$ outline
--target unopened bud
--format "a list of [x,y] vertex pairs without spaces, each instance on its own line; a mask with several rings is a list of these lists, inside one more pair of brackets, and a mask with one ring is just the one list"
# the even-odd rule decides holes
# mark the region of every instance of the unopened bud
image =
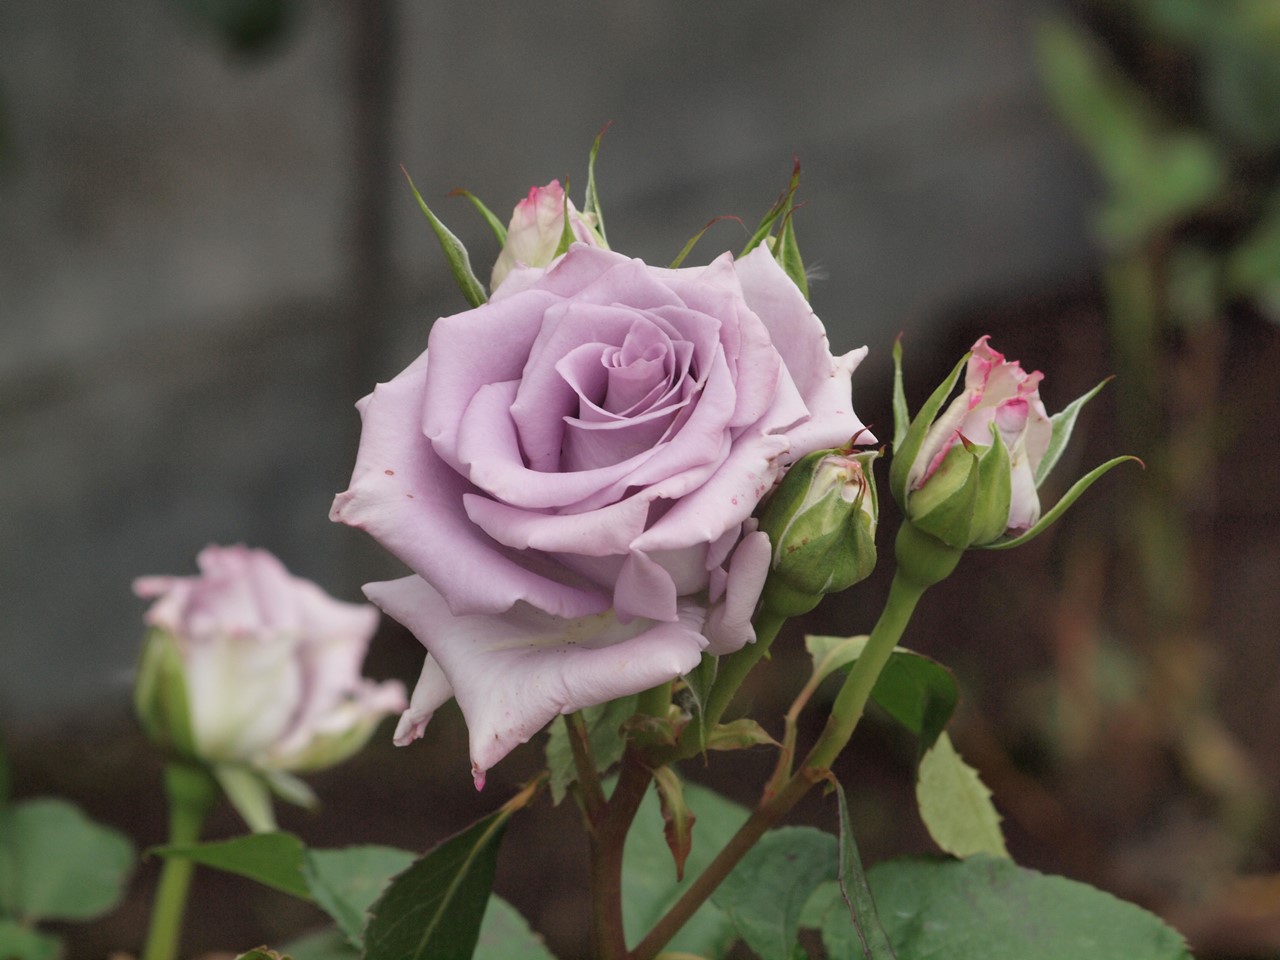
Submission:
[[868,576],[876,564],[875,535],[878,517],[877,497],[871,466],[879,451],[867,451],[855,454],[843,449],[811,452],[791,467],[765,505],[759,528],[769,535],[773,551],[770,572],[761,596],[764,607],[780,617],[793,617],[812,610],[825,594],[841,591]]

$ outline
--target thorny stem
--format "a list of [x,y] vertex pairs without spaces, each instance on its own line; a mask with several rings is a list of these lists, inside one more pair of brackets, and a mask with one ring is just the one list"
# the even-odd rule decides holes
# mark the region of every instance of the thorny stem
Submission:
[[848,742],[862,715],[875,682],[896,645],[926,586],[903,575],[901,555],[900,568],[893,581],[887,601],[862,653],[851,669],[838,694],[825,728],[796,773],[790,776],[776,793],[768,791],[745,823],[629,955],[628,960],[651,960],[691,917],[761,837],[789,811],[814,784],[825,779],[832,762]]

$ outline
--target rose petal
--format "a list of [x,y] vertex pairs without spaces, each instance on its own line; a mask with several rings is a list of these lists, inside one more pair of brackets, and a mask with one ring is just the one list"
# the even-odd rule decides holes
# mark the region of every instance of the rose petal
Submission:
[[[582,584],[561,581],[544,561],[540,569],[527,558],[515,559],[470,522],[460,507],[464,495],[477,492],[467,481],[436,456],[430,443],[404,443],[405,435],[419,435],[409,424],[416,424],[425,391],[424,378],[413,371],[426,369],[425,354],[401,376],[377,387],[363,408],[364,426],[350,489],[335,498],[330,518],[367,531],[396,556],[431,581],[448,596],[456,613],[499,612],[521,599],[556,615],[579,616],[597,613],[608,608],[608,597]],[[421,536],[424,529],[433,531],[431,537]]]
[[772,553],[768,535],[757,531],[746,535],[738,545],[731,558],[723,599],[712,608],[708,616],[706,631],[709,641],[708,652],[717,655],[731,653],[756,640],[752,619],[770,567]]
[[454,696],[452,687],[436,661],[428,653],[425,657],[423,667],[407,708],[399,719],[392,741],[398,746],[405,746],[422,736],[425,728],[436,710]]
[[424,643],[450,683],[468,724],[473,770],[480,776],[520,743],[526,742],[558,715],[645,690],[690,671],[699,661],[706,641],[701,632],[704,613],[695,603],[682,604],[676,622],[655,624],[639,619],[624,625],[611,615],[573,620],[557,619],[522,605],[502,616],[453,617],[443,599],[418,576],[366,586],[366,595],[390,615],[406,625]]

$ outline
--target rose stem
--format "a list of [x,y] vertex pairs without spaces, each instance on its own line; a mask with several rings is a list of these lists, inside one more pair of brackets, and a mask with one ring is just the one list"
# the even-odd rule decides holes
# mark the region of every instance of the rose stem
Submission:
[[671,680],[642,692],[638,697],[636,713],[663,718],[667,716],[670,705],[674,680]]
[[[165,857],[155,896],[142,960],[172,960],[176,955],[194,864],[191,860],[178,856]],[[184,846],[197,842],[205,818],[218,796],[217,784],[204,768],[172,762],[165,769],[164,779],[170,814],[168,846]]]
[[625,960],[628,955],[623,924],[622,903],[622,867],[624,844],[630,827],[652,778],[652,772],[635,750],[629,748],[624,754],[618,781],[602,817],[589,834],[590,846],[592,896],[594,908],[593,921],[596,960]]
[[849,741],[865,709],[866,702],[878,676],[898,642],[926,586],[947,576],[964,551],[950,549],[932,538],[921,545],[918,532],[905,523],[898,533],[897,554],[899,564],[886,603],[860,657],[855,661],[838,694],[827,723],[799,769],[778,792],[763,799],[743,825],[677,901],[637,945],[627,960],[651,960],[692,916],[762,835],[793,807],[814,783],[824,780],[832,762]]

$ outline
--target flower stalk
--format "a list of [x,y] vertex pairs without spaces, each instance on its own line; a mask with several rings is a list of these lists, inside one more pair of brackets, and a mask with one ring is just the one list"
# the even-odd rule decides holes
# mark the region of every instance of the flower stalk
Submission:
[[[171,763],[166,767],[164,779],[169,808],[169,825],[168,846],[186,846],[198,841],[203,824],[219,793],[216,782],[204,767],[181,763]],[[148,934],[140,960],[172,960],[176,957],[194,864],[191,860],[180,857],[167,857],[164,861],[152,909]]]

